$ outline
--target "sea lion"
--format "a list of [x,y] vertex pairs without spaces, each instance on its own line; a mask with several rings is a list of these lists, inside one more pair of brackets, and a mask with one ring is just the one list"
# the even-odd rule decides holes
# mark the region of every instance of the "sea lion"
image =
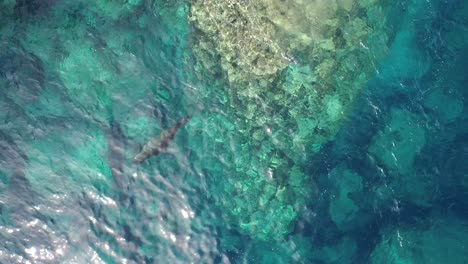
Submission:
[[135,164],[139,164],[149,158],[167,150],[168,146],[172,143],[172,141],[178,130],[188,122],[191,116],[186,116],[183,120],[172,127],[168,129],[163,131],[158,137],[152,138],[149,142],[144,145],[140,153],[139,153],[134,157],[133,162]]

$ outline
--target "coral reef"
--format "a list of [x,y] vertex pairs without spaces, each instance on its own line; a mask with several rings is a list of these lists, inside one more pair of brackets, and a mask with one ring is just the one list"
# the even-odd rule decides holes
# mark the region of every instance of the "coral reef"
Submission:
[[314,190],[313,179],[304,173],[304,163],[334,137],[353,100],[373,73],[374,67],[385,54],[386,40],[382,21],[377,19],[381,13],[380,3],[372,1],[286,1],[273,0],[241,1],[199,1],[193,1],[190,12],[190,20],[197,34],[193,46],[198,75],[224,98],[223,109],[230,123],[230,129],[217,132],[234,138],[230,147],[220,146],[227,160],[233,162],[233,166],[221,170],[206,168],[213,177],[222,173],[227,180],[214,182],[215,190],[225,190],[220,204],[244,233],[263,240],[279,239],[287,235],[294,225],[294,221],[307,201],[313,200]]

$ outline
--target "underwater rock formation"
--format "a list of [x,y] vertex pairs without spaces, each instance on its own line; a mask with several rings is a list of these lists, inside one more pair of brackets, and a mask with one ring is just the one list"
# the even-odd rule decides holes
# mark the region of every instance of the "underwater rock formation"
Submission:
[[334,179],[336,191],[333,192],[329,208],[329,213],[333,222],[337,225],[340,230],[348,230],[355,222],[359,222],[358,219],[361,220],[362,216],[358,217],[359,208],[357,204],[352,198],[352,194],[358,192],[362,191],[362,177],[348,168],[338,167],[333,170],[331,174]]
[[[196,69],[200,78],[214,89],[218,89],[224,116],[220,118],[224,121],[215,129],[222,135],[232,138],[230,147],[220,146],[218,150],[223,159],[235,165],[224,168],[205,168],[215,178],[224,175],[222,182],[214,180],[214,190],[224,197],[219,203],[237,224],[242,232],[263,240],[281,239],[291,231],[295,220],[306,203],[312,200],[314,189],[313,179],[304,173],[305,162],[321,149],[323,145],[333,139],[354,99],[373,73],[376,66],[386,53],[387,37],[383,30],[385,21],[384,1],[285,1],[272,0],[240,1],[195,0],[192,4],[189,18],[196,32],[193,51],[197,61]],[[212,141],[220,140],[218,135],[213,134]]]
[[448,124],[454,122],[462,113],[464,108],[464,104],[459,94],[456,92],[449,89],[445,89],[441,87],[436,87],[428,91],[424,99],[424,106],[432,111],[439,117],[439,121],[444,124]]
[[418,120],[418,116],[406,110],[393,108],[391,111],[391,118],[387,127],[374,138],[373,142],[369,148],[369,152],[381,162],[387,169],[403,175],[407,175],[412,172],[413,164],[418,154],[424,146],[425,140],[425,131],[422,123]]
[[370,263],[376,264],[381,263],[395,264],[404,263],[425,263],[429,264],[444,263],[452,264],[459,263],[466,263],[468,260],[468,251],[465,249],[468,242],[468,228],[464,222],[450,217],[445,217],[441,219],[436,218],[422,223],[417,227],[405,227],[394,230],[389,230],[384,234],[382,239],[371,254]]
[[0,2],[0,28],[3,32],[3,28],[8,25],[7,21],[13,13],[14,12],[14,8],[16,4],[16,0],[5,0]]
[[419,169],[415,165],[418,157],[426,143],[426,132],[424,124],[419,116],[407,110],[395,108],[391,108],[390,117],[385,128],[376,134],[369,148],[369,152],[376,161],[385,171],[388,175],[388,183],[398,198],[418,205],[425,206],[429,205],[437,189],[433,174]]

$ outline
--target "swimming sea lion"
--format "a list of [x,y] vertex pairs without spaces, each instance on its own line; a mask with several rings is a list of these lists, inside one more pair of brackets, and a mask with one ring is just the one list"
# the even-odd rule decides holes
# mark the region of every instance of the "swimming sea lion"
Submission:
[[188,122],[191,116],[186,116],[183,120],[172,127],[168,129],[163,131],[158,137],[153,138],[147,143],[146,143],[142,149],[142,151],[135,156],[133,162],[135,164],[139,164],[151,157],[157,155],[162,152],[165,152],[172,141],[178,130]]

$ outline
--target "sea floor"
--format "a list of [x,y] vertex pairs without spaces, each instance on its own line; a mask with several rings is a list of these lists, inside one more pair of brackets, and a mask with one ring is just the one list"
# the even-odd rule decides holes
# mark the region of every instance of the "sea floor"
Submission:
[[[294,1],[258,0],[244,10],[237,0],[228,10],[224,1],[100,0],[0,0],[0,263],[340,263],[450,264],[468,263],[468,105],[468,2],[461,0],[380,0]],[[167,151],[136,165],[132,160],[147,142],[188,116],[192,119],[178,131]],[[279,40],[266,48],[257,39]],[[248,12],[257,8],[265,13],[257,17]],[[222,23],[229,17],[235,30]],[[212,19],[218,12],[226,17]],[[249,25],[249,31],[238,24]]]

